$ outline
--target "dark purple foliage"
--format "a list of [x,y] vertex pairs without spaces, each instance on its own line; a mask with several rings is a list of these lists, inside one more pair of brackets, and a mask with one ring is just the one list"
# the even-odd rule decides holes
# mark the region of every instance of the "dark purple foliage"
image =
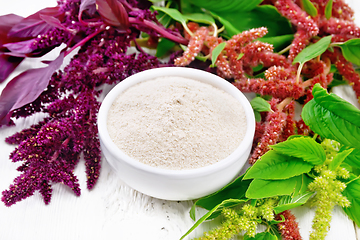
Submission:
[[96,4],[95,6],[96,0],[81,0],[81,2],[79,10],[79,21],[81,21],[83,12],[87,10],[92,16],[95,12],[96,10]]
[[11,37],[26,38],[30,38],[37,37],[38,35],[46,33],[48,31],[54,27],[43,20],[41,19],[40,15],[44,15],[55,16],[59,15],[59,9],[58,7],[54,7],[52,8],[46,8],[41,10],[34,14],[29,16],[29,17],[23,19],[10,30],[8,36]]
[[98,11],[101,16],[104,20],[104,22],[112,26],[119,27],[123,29],[127,29],[129,25],[128,14],[121,2],[120,2],[116,0],[96,0],[97,8],[98,6]]
[[24,18],[14,14],[7,14],[9,15],[0,16],[0,50],[3,44],[13,41],[8,37],[8,32],[10,31],[12,27],[19,23],[19,22]]
[[0,64],[1,68],[0,73],[0,83],[2,83],[15,69],[22,61],[24,59],[23,57],[19,57],[9,56],[4,54],[0,54]]
[[41,93],[45,90],[48,85],[50,78],[53,74],[61,65],[64,57],[64,53],[61,53],[59,57],[50,63],[47,67],[35,69],[31,69],[24,72],[19,75],[10,81],[6,86],[0,96],[0,125],[9,123],[10,115],[11,111],[32,102],[38,98]]
[[[72,173],[82,153],[85,161],[88,189],[92,189],[100,175],[101,159],[100,146],[96,124],[98,111],[100,104],[97,99],[104,84],[115,84],[131,75],[144,70],[162,66],[158,59],[141,51],[136,54],[126,54],[131,42],[143,31],[154,37],[162,36],[184,44],[188,43],[180,34],[166,29],[157,22],[154,13],[139,8],[136,1],[113,0],[68,0],[59,1],[60,5],[55,8],[46,8],[24,19],[13,17],[13,23],[1,28],[15,38],[10,41],[4,38],[8,44],[2,48],[10,55],[3,58],[6,61],[17,56],[40,56],[62,43],[66,45],[60,56],[45,68],[28,70],[11,80],[0,95],[0,125],[8,124],[15,118],[26,117],[38,112],[46,113],[45,118],[40,122],[6,139],[9,144],[19,144],[10,156],[11,161],[23,163],[18,169],[21,173],[10,187],[2,193],[2,201],[9,206],[32,195],[37,191],[42,195],[46,204],[50,202],[52,193],[51,184],[60,182],[71,188],[77,196],[81,194],[77,178]],[[78,52],[64,69],[54,73],[62,63],[63,57],[80,46]],[[14,70],[8,62],[8,72]],[[98,7],[96,12],[95,1]]]
[[3,47],[6,47],[9,51],[14,52],[18,54],[25,54],[30,53],[33,51],[33,47],[36,40],[37,39],[31,39],[27,40],[24,40],[24,41],[8,43],[3,45]]
[[48,24],[56,28],[57,28],[61,29],[65,31],[73,32],[75,31],[72,31],[64,26],[59,19],[53,16],[40,14],[40,18]]

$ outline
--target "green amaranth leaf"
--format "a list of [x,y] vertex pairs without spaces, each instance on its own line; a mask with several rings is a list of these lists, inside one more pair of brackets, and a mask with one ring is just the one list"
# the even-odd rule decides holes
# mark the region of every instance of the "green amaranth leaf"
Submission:
[[344,85],[348,85],[347,81],[341,79],[337,79],[336,76],[336,75],[335,73],[332,81],[328,86],[329,89],[331,89],[336,86]]
[[271,109],[271,105],[264,99],[260,97],[254,97],[250,102],[251,105],[253,109],[259,112],[265,112],[272,111]]
[[282,196],[278,204],[274,209],[275,214],[277,214],[286,210],[292,209],[296,207],[300,206],[306,203],[314,193],[309,191],[302,194],[294,196]]
[[183,25],[186,25],[187,19],[185,16],[176,9],[172,8],[169,8],[157,6],[152,5],[151,8],[159,12],[159,11],[165,13],[175,20],[179,22]]
[[304,9],[309,15],[313,17],[317,16],[318,12],[317,9],[310,0],[302,0],[302,2]]
[[204,13],[204,11],[199,7],[192,4],[186,0],[182,0],[178,1],[170,1],[172,2],[179,3],[179,6],[176,8],[179,9],[183,14],[194,13]]
[[297,184],[301,184],[301,176],[296,176],[291,178],[283,180],[272,180],[254,179],[251,183],[245,195],[247,198],[252,199],[256,199],[272,197],[277,196],[287,195],[291,195],[294,191],[296,187]]
[[173,48],[176,44],[172,41],[165,38],[160,38],[158,43],[156,52],[155,56],[157,57],[161,57],[163,56]]
[[257,72],[263,69],[263,65],[261,64],[258,65],[254,67],[252,67],[253,72]]
[[256,122],[261,122],[261,117],[262,119],[260,112],[259,112],[255,110],[254,109],[254,114]]
[[203,222],[207,220],[215,211],[218,211],[225,206],[231,205],[234,204],[239,204],[244,202],[243,200],[233,199],[227,199],[217,205],[203,216],[184,234],[180,239],[180,240],[183,239],[189,234]]
[[294,58],[293,63],[293,64],[298,63],[299,63],[302,65],[306,62],[320,55],[326,51],[329,46],[330,45],[332,36],[326,36],[328,37],[324,37],[317,42],[313,44],[308,46],[304,49]]
[[324,13],[327,20],[329,20],[331,18],[332,14],[333,0],[329,0],[325,7],[325,11]]
[[211,60],[212,62],[211,67],[215,67],[215,64],[217,59],[220,54],[224,49],[226,45],[226,42],[221,42],[223,43],[218,44],[213,50],[211,54]]
[[210,25],[215,24],[215,22],[214,18],[207,14],[203,13],[189,13],[191,14],[186,14],[182,15],[188,20],[186,21],[191,21],[199,23],[209,24]]
[[341,164],[354,149],[352,148],[340,152],[333,158],[328,167],[330,171],[331,170],[334,171],[335,169],[341,165]]
[[215,10],[210,12],[212,15],[223,24],[229,37],[240,33],[243,31],[253,28],[265,27],[268,29],[268,33],[265,37],[272,37],[290,34],[294,33],[288,20],[282,16],[280,14],[274,6],[268,5],[262,5],[257,7],[250,11],[240,13],[235,11],[236,12],[218,12]]
[[[276,223],[274,224],[273,224],[270,222],[271,225],[269,227],[269,232],[276,236],[277,238],[277,240],[281,240],[282,238],[281,234],[278,229],[278,227]],[[285,220],[284,216],[282,215],[280,216],[282,220],[280,221],[282,222],[286,221]]]
[[313,167],[313,165],[302,160],[303,159],[296,158],[278,153],[276,151],[270,150],[261,157],[261,160],[256,162],[247,172],[244,177],[244,179],[262,179],[269,180],[286,179],[306,173],[310,171]]
[[355,38],[357,39],[351,39],[341,44],[337,45],[338,46],[341,48],[343,56],[345,57],[345,59],[355,64],[360,66],[360,38]]
[[343,209],[348,216],[356,223],[359,228],[360,226],[360,179],[355,179],[354,181],[350,182],[342,193],[351,203],[349,207]]
[[317,42],[304,48],[293,60],[293,64],[299,63],[299,66],[297,72],[296,78],[296,82],[299,82],[300,77],[302,69],[305,63],[310,60],[320,55],[326,51],[330,45],[332,36],[330,35],[331,36],[324,37]]
[[188,2],[199,7],[204,8],[211,11],[222,12],[237,12],[239,13],[249,11],[253,9],[264,0],[220,0],[222,1],[214,0],[187,0]]
[[275,53],[281,50],[290,45],[294,38],[294,35],[292,34],[286,34],[284,35],[275,36],[271,37],[267,37],[259,38],[258,40],[262,42],[265,42],[273,45]]
[[180,22],[183,26],[187,28],[186,24],[188,20],[199,23],[203,23],[211,25],[211,24],[215,24],[215,21],[210,15],[202,13],[193,13],[183,14],[176,9],[175,8],[171,8],[156,6],[152,6],[151,8],[159,12],[162,12],[166,14],[176,21]]
[[353,106],[353,105],[334,94],[328,94],[326,90],[318,83],[313,86],[313,94],[314,98],[305,105],[302,111],[301,115],[306,125],[310,127],[311,130],[325,138],[335,140],[346,146],[356,148],[360,148],[360,110]]
[[301,195],[308,191],[308,186],[314,179],[309,177],[307,174],[302,174],[301,177],[301,183],[300,180],[296,186],[293,196]]
[[[344,162],[348,164],[352,167],[359,168],[360,170],[360,149],[353,149],[353,151],[348,155],[344,161]],[[339,150],[342,151],[342,149]]]
[[240,60],[244,55],[244,53],[239,53],[239,54],[236,60]]
[[[195,209],[197,206],[210,210],[227,199],[236,199],[244,201],[244,202],[248,200],[245,196],[245,192],[246,192],[251,182],[251,180],[243,180],[243,175],[242,175],[221,189],[214,193],[210,195],[204,197],[196,201],[193,205],[190,211],[190,217],[194,220],[196,220],[195,211]],[[216,214],[213,214],[212,218],[216,217]]]
[[299,158],[301,158],[305,161],[310,163],[314,165],[320,165],[325,162],[326,157],[325,152],[321,145],[314,140],[310,137],[302,136],[304,137],[299,137],[293,138],[283,142],[281,142],[275,145],[271,146],[271,148],[283,154]]
[[215,20],[209,15],[201,13],[197,13],[183,14],[176,9],[175,8],[171,8],[156,6],[152,5],[151,8],[156,11],[165,13],[166,14],[176,21],[180,22],[186,31],[190,33],[191,32],[186,23],[190,20],[194,22],[203,23],[211,25],[211,24],[215,24]]
[[167,27],[165,28],[169,27],[170,23],[172,22],[172,18],[170,16],[163,12],[158,12],[158,15],[156,17],[159,22],[165,27]]
[[262,233],[258,233],[254,236],[256,237],[250,237],[247,235],[245,235],[243,239],[246,240],[276,240],[278,239],[277,236],[276,236],[269,232],[260,232]]

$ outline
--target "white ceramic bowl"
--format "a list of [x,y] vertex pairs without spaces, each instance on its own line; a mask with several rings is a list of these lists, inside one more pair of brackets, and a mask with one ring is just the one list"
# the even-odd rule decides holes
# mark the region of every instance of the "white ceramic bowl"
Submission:
[[[148,70],[132,75],[115,86],[107,95],[103,101],[98,114],[98,127],[101,146],[102,151],[106,159],[119,175],[119,178],[131,187],[143,193],[153,197],[169,200],[189,200],[199,198],[217,191],[235,178],[243,167],[247,160],[251,149],[255,130],[255,120],[252,108],[248,100],[239,90],[230,83],[223,79],[213,74],[200,70],[190,68],[178,67],[167,67]],[[107,127],[107,118],[108,112],[113,102],[122,92],[138,83],[156,78],[162,76],[178,76],[197,80],[214,86],[225,91],[231,95],[241,103],[244,109],[246,116],[247,129],[243,140],[233,153],[226,158],[214,164],[199,168],[187,170],[171,170],[153,167],[142,163],[133,159],[120,150],[110,138]]]

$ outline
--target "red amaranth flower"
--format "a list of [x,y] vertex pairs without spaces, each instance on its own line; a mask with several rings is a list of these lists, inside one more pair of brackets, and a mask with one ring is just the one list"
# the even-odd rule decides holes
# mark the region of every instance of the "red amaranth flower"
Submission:
[[[255,41],[246,45],[242,48],[240,52],[244,54],[241,60],[244,66],[247,67],[252,68],[250,67],[255,67],[261,63],[263,67],[280,66],[289,67],[290,65],[285,56],[277,54],[278,53],[273,53],[273,47],[271,44],[265,43],[259,41]],[[248,72],[248,74],[252,74],[252,72]]]
[[[311,84],[305,91],[306,100],[305,98],[304,103],[305,104],[308,102],[313,99],[312,90],[314,86],[316,83],[320,83],[322,87],[326,89],[328,85],[332,82],[333,78],[333,73],[326,74],[324,73],[316,76],[311,79],[307,80],[312,83]],[[307,83],[306,81],[305,83]]]
[[283,99],[290,97],[297,99],[304,94],[304,89],[301,84],[297,83],[294,77],[293,78],[281,81],[276,79],[277,80],[269,80],[267,81],[261,78],[256,78],[252,79],[252,78],[237,80],[232,84],[237,87],[240,91],[247,92],[254,92],[263,95],[270,95],[276,98]]
[[282,15],[289,19],[298,29],[302,29],[308,32],[310,36],[315,36],[318,34],[319,30],[318,26],[310,16],[295,3],[291,0],[276,0],[274,4],[274,5]]
[[316,76],[324,73],[324,70],[325,72],[327,68],[327,64],[324,61],[315,59],[314,59],[305,63],[301,73],[308,78],[312,78]]
[[311,134],[309,133],[313,133],[312,132],[308,126],[304,123],[303,119],[299,119],[301,120],[295,121],[296,127],[296,132],[298,135],[302,135],[307,136]]
[[266,35],[268,31],[266,27],[261,27],[259,28],[251,29],[247,31],[244,31],[236,35],[232,36],[232,38],[227,41],[225,48],[226,56],[227,56],[232,74],[235,79],[242,79],[245,77],[244,72],[243,65],[243,61],[238,57],[240,56],[242,47],[247,44],[258,38],[260,38]]
[[344,2],[344,0],[333,0],[332,16],[339,19],[348,20],[352,21],[354,16],[354,12],[347,3]]
[[296,123],[295,122],[295,103],[296,102],[292,101],[284,108],[284,112],[286,112],[287,113],[286,122],[281,135],[280,134],[279,142],[286,141],[288,137],[289,137],[295,134]]
[[190,39],[189,43],[186,50],[184,51],[183,56],[176,59],[175,60],[175,65],[180,66],[185,66],[190,64],[201,51],[202,48],[209,31],[206,27],[200,27],[194,34]]
[[[353,19],[354,11],[350,8],[348,4],[347,4],[342,0],[333,0],[332,15],[335,18],[346,20],[351,20]],[[329,1],[330,0],[312,0],[312,3],[317,7],[319,14],[324,15],[326,6]]]
[[349,81],[349,85],[351,85],[358,99],[359,102],[360,100],[360,76],[355,70],[353,64],[345,59],[340,50],[341,49],[335,48],[333,52],[327,51],[323,54],[330,59],[331,63],[335,65],[340,74],[348,81]]
[[268,145],[275,145],[279,140],[281,135],[286,124],[287,114],[282,111],[283,110],[279,110],[275,107],[278,99],[273,98],[270,102],[273,108],[273,112],[268,112],[266,119],[264,123],[264,132],[257,145],[253,151],[249,160],[249,163],[253,165],[256,161],[270,149]]
[[242,32],[238,34],[233,36],[227,41],[228,45],[233,47],[237,50],[241,47],[251,42],[256,39],[260,38],[264,36],[268,33],[268,31],[266,27],[262,27],[258,28],[255,28],[248,30]]
[[319,27],[322,33],[323,32],[324,32],[328,34],[336,34],[344,36],[346,38],[359,38],[360,36],[360,28],[355,25],[354,21],[344,20],[333,18],[328,19],[330,20],[323,19],[323,20],[319,22]]
[[275,216],[275,220],[282,220],[281,216],[285,217],[285,221],[277,224],[278,228],[283,240],[301,240],[302,238],[300,234],[298,224],[295,217],[291,212],[290,210],[287,210],[280,213]]
[[265,72],[265,78],[271,81],[283,81],[293,78],[294,74],[296,74],[296,69],[294,68],[286,68],[282,66],[271,66],[273,67],[269,67]]
[[289,49],[289,54],[288,58],[292,61],[305,47],[309,44],[311,36],[306,30],[300,28],[297,31],[294,35],[294,39],[292,42],[290,50]]
[[[226,56],[225,57],[224,53],[220,53],[218,56],[216,61],[215,64],[217,68],[217,74],[222,77],[228,79],[233,78],[229,63]],[[213,49],[218,46],[218,45],[224,41],[223,39],[218,37],[212,36],[208,36],[205,43],[209,49],[209,51],[204,53],[206,53],[206,55],[211,54],[212,54]]]

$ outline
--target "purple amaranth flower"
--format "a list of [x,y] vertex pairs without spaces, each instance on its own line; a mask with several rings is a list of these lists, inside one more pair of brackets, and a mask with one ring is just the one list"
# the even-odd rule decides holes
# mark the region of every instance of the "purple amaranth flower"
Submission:
[[[50,62],[49,66],[55,66],[62,58],[75,49],[79,49],[78,53],[74,55],[67,66],[62,70],[46,71],[48,86],[31,102],[27,102],[8,112],[2,111],[11,119],[29,116],[37,112],[45,113],[44,119],[38,123],[6,139],[7,143],[20,145],[10,155],[10,160],[23,163],[17,170],[21,172],[8,189],[2,192],[2,201],[9,206],[32,195],[37,191],[42,195],[46,204],[50,203],[52,192],[52,184],[61,183],[71,188],[76,195],[81,195],[78,180],[74,175],[73,171],[82,153],[85,161],[88,189],[92,189],[100,175],[101,157],[96,121],[100,104],[98,98],[104,85],[117,83],[131,75],[144,70],[163,66],[157,58],[144,52],[127,54],[128,49],[133,41],[144,31],[152,36],[163,36],[184,43],[188,42],[180,34],[167,30],[157,22],[154,14],[140,8],[135,1],[119,1],[123,4],[116,10],[104,8],[112,14],[126,10],[129,17],[128,22],[130,26],[125,30],[113,25],[106,24],[100,11],[96,11],[95,1],[68,0],[59,2],[59,6],[53,9],[45,9],[46,16],[42,16],[38,13],[33,16],[36,21],[37,27],[31,25],[25,21],[25,25],[15,27],[14,34],[24,34],[38,32],[36,36],[31,35],[29,45],[23,47],[30,47],[29,54],[40,54],[63,42],[66,46],[61,53],[61,57],[55,64]],[[111,20],[115,21],[125,20],[120,17],[114,16]],[[41,75],[46,70],[35,70],[37,76]],[[109,0],[111,4],[118,4]],[[22,77],[21,81],[28,80]]]
[[76,124],[69,119],[62,119],[48,122],[40,127],[35,125],[33,128],[40,129],[35,135],[30,135],[23,141],[20,144],[11,155],[11,159],[15,162],[20,161],[24,162],[22,166],[18,169],[23,172],[20,176],[16,178],[8,190],[3,191],[2,195],[2,200],[6,206],[10,206],[15,203],[32,195],[38,189],[43,196],[45,203],[49,203],[51,196],[51,186],[49,189],[49,182],[54,183],[59,182],[71,188],[76,195],[80,195],[80,190],[77,178],[73,175],[73,170],[78,160],[79,152],[73,151],[72,140],[75,136],[77,130],[80,126]]

